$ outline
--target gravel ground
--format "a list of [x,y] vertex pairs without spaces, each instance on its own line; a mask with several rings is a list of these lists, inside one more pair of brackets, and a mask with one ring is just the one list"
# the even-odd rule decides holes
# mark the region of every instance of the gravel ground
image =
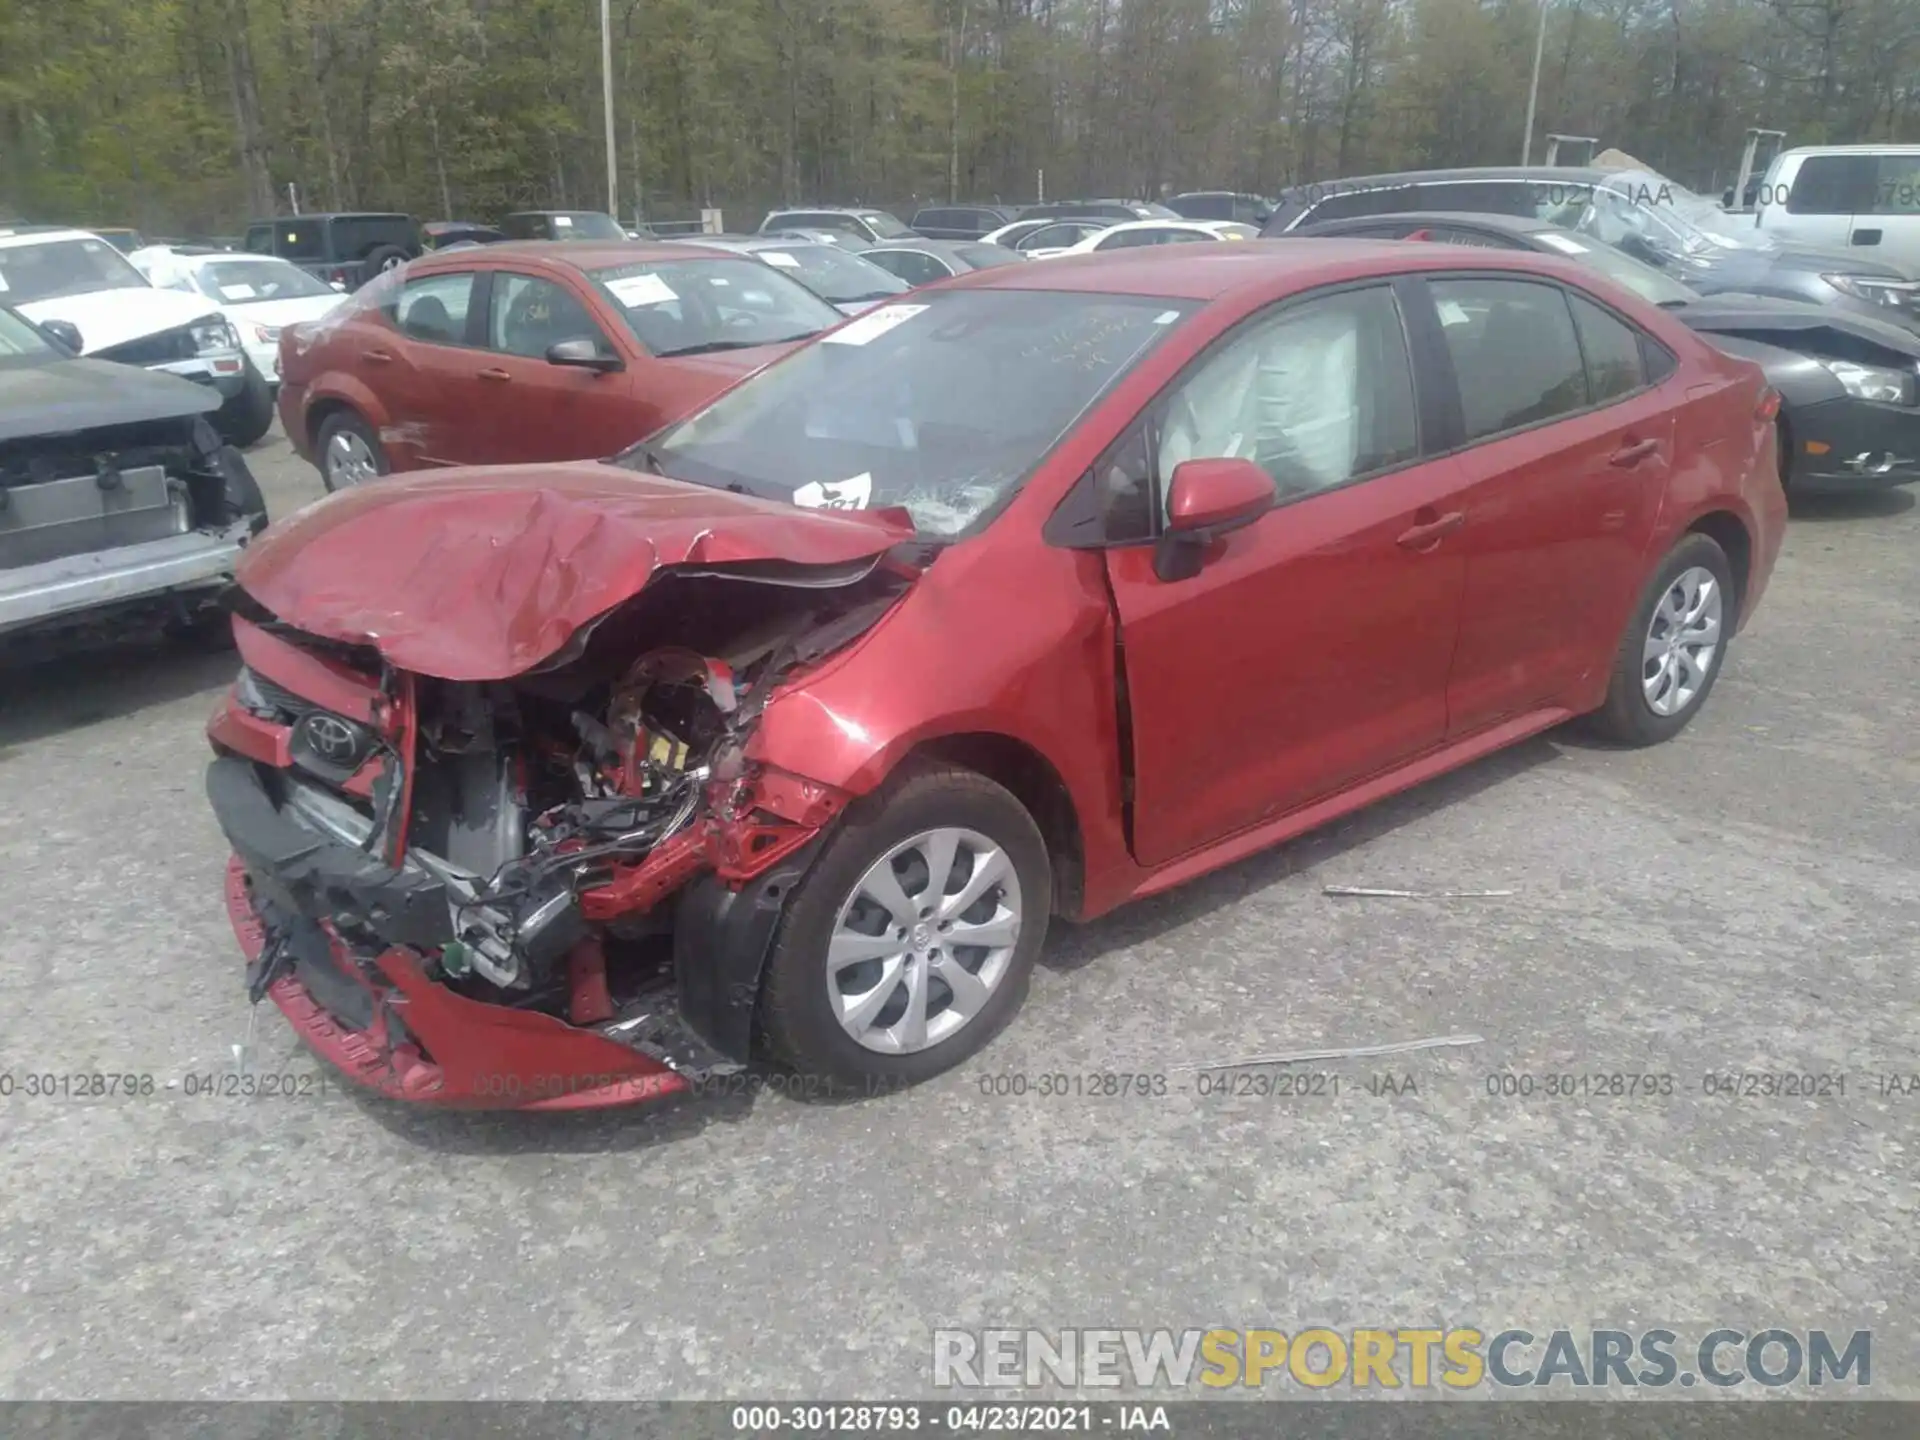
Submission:
[[[104,1071],[157,1077],[151,1098],[0,1098],[0,1395],[15,1398],[867,1397],[930,1394],[933,1327],[1507,1325],[1873,1329],[1875,1394],[1920,1399],[1915,1153],[1920,1097],[1882,1095],[1874,1077],[1920,1071],[1913,937],[1920,920],[1919,512],[1899,494],[1823,505],[1795,520],[1770,593],[1700,721],[1668,747],[1625,754],[1552,734],[1173,894],[1057,936],[1018,1024],[964,1070],[901,1096],[829,1106],[766,1092],[583,1117],[443,1116],[338,1093],[271,1101],[187,1096],[185,1077],[220,1072],[247,1026],[236,949],[219,900],[223,848],[201,792],[204,720],[233,662],[147,643],[0,672],[0,1068],[10,1075]],[[1200,1093],[1183,1064],[1453,1035],[1482,1037],[1467,1048],[1305,1068],[1339,1075],[1339,1091],[1301,1099]],[[1728,1099],[1701,1093],[1708,1071],[1844,1074],[1844,1096]],[[1634,1099],[1488,1093],[1557,1073],[1673,1075],[1674,1093]],[[252,454],[277,515],[318,495],[318,480],[275,436]],[[1164,1096],[1041,1096],[1042,1074],[1165,1073]],[[1510,899],[1333,899],[1330,884],[1513,890]],[[265,1069],[316,1072],[269,1006],[257,1041]]]

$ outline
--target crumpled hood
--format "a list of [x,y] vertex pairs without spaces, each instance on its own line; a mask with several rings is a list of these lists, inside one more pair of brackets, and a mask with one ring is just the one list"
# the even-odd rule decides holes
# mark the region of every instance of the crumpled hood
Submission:
[[106,349],[215,316],[219,307],[203,297],[179,291],[129,285],[123,288],[56,297],[22,304],[15,308],[35,322],[61,318],[75,325],[81,332],[84,354],[91,355]]
[[1920,358],[1920,336],[1899,323],[1811,303],[1731,292],[1709,295],[1687,304],[1667,307],[1670,313],[1695,330],[1725,334],[1780,334],[1805,335],[1816,349],[1821,331],[1852,336],[1909,358]]
[[756,561],[829,568],[876,557],[914,534],[901,512],[813,510],[631,471],[600,462],[427,472],[393,477],[330,497],[273,526],[246,549],[236,576],[241,587],[274,615],[299,629],[337,641],[372,645],[397,668],[451,680],[494,680],[523,673],[559,651],[579,628],[640,591],[656,571],[666,566],[753,567]]

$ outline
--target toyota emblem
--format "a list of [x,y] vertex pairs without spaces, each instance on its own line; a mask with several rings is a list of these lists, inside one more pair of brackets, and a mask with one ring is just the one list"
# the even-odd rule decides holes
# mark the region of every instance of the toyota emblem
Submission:
[[362,738],[359,728],[334,715],[316,711],[301,722],[304,739],[315,757],[331,765],[345,767],[353,764],[360,758]]

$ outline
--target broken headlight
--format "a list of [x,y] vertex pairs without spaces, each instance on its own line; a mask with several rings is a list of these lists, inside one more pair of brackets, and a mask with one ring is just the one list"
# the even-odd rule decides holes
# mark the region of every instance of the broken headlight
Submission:
[[1849,395],[1858,399],[1890,404],[1911,405],[1915,398],[1915,376],[1905,371],[1864,365],[1840,359],[1821,359],[1820,363],[1832,373]]
[[210,315],[195,322],[188,327],[197,354],[204,356],[233,351],[239,347],[238,337],[231,324],[221,316]]

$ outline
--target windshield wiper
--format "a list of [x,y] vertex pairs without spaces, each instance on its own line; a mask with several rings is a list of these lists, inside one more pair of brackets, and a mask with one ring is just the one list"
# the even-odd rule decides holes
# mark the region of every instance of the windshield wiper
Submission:
[[746,349],[781,342],[767,339],[746,340],[716,340],[688,346],[655,352],[657,358],[665,358]]

